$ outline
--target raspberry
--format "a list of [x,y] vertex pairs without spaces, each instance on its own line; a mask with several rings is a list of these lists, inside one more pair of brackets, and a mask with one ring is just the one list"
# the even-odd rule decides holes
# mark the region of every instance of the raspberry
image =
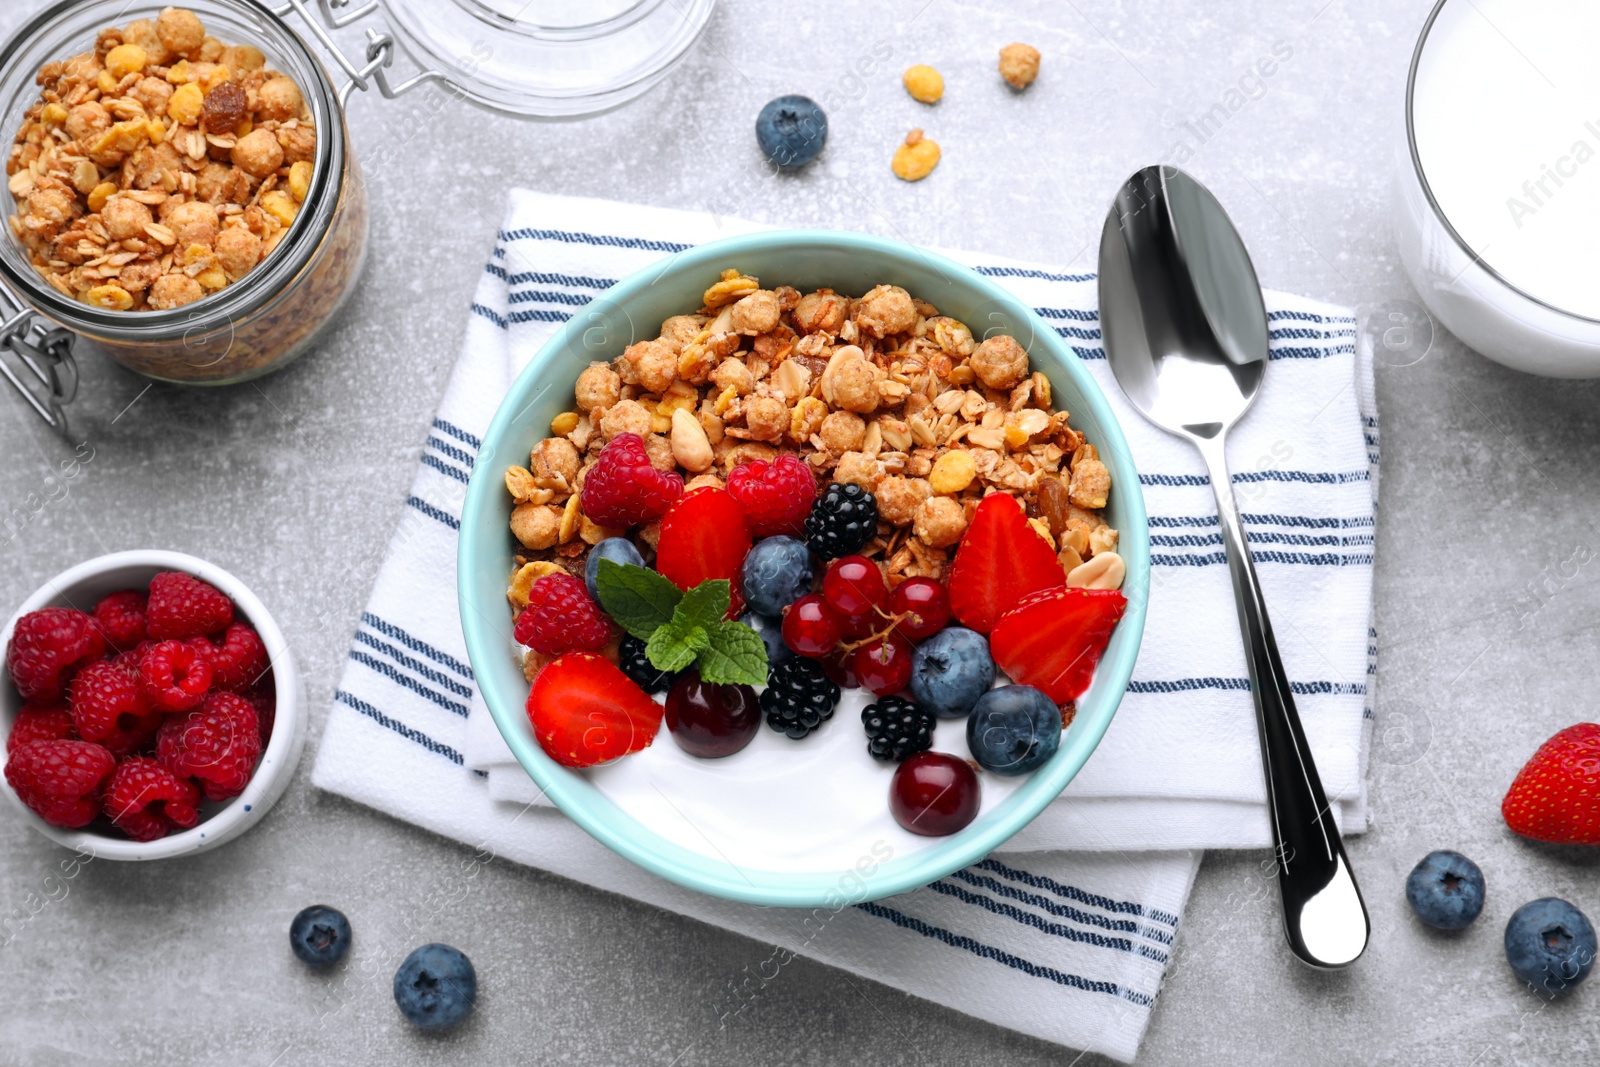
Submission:
[[108,594],[96,604],[93,611],[94,617],[111,645],[120,650],[133,649],[147,638],[147,595],[136,590],[124,590]]
[[209,638],[195,644],[196,650],[204,652],[212,668],[212,687],[219,690],[239,691],[255,683],[269,666],[267,651],[258,634],[249,625],[235,621],[225,629],[220,645]]
[[635,434],[623,433],[611,439],[587,473],[580,494],[582,512],[593,522],[601,526],[620,529],[661,518],[683,491],[683,481],[679,473],[658,471],[651,464],[642,438]]
[[249,781],[262,748],[256,712],[250,701],[234,693],[211,693],[199,708],[186,714],[168,716],[159,729],[157,737],[157,758],[179,777],[197,778],[206,798],[213,801],[229,799],[243,791]]
[[154,576],[150,581],[147,612],[148,635],[153,640],[183,639],[221,631],[234,620],[234,605],[227,596],[210,584],[182,572],[163,572]]
[[167,711],[181,711],[196,707],[208,691],[213,673],[207,654],[182,641],[168,640],[151,645],[140,658],[139,671],[145,694],[155,706]]
[[151,841],[165,836],[175,827],[192,828],[198,821],[199,791],[190,781],[180,778],[158,760],[142,756],[133,756],[118,763],[106,787],[103,808],[106,815],[131,838],[138,841]]
[[245,691],[240,694],[251,703],[257,714],[258,734],[262,750],[265,750],[271,737],[275,718],[275,690],[270,680],[265,684]]
[[553,573],[535,581],[530,590],[529,603],[516,620],[514,635],[517,641],[547,655],[557,655],[576,650],[596,651],[604,647],[611,637],[612,629],[610,621],[589,597],[583,580],[570,575]]
[[101,810],[102,785],[115,769],[115,758],[103,746],[79,740],[44,740],[21,745],[10,754],[5,767],[5,779],[22,801],[50,825],[67,828],[77,828],[87,825]]
[[779,534],[800,537],[816,496],[816,480],[807,464],[792,454],[784,453],[769,461],[756,460],[739,465],[728,475],[727,490],[735,499],[746,516],[752,535],[758,539]]
[[68,695],[73,725],[79,737],[102,745],[118,756],[126,755],[150,741],[160,723],[161,710],[152,706],[141,690],[139,675],[111,660],[103,660],[84,666],[69,684]]
[[100,658],[106,650],[104,637],[89,615],[74,609],[54,607],[30,613],[18,620],[6,654],[6,665],[16,689],[27,700],[53,701],[59,698],[72,671],[81,663]]
[[24,705],[18,712],[7,737],[6,750],[8,754],[20,746],[35,741],[76,739],[70,711],[64,705]]

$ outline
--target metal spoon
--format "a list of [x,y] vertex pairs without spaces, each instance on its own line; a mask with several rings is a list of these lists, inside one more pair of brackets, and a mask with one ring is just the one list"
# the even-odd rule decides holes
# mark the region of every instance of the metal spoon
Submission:
[[1268,365],[1268,329],[1261,291],[1249,255],[1231,222],[1213,195],[1189,175],[1171,166],[1151,166],[1138,171],[1123,184],[1104,223],[1099,254],[1100,317],[1110,369],[1132,404],[1157,426],[1191,441],[1203,456],[1214,492],[1232,580],[1256,709],[1288,943],[1297,956],[1315,967],[1337,968],[1353,962],[1366,947],[1371,928],[1306,739],[1279,653],[1234,497],[1225,456],[1225,435],[1254,401]]

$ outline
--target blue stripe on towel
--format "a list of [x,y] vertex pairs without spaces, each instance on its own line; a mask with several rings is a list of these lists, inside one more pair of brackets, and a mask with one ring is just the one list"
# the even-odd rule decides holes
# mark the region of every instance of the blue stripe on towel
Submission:
[[1096,275],[1091,273],[1083,274],[1061,274],[1035,269],[999,266],[990,266],[976,265],[971,268],[978,274],[990,277],[1008,277],[1031,278],[1062,282],[1081,282],[1094,280]]
[[1044,933],[1074,941],[1136,954],[1160,963],[1167,962],[1167,953],[1150,945],[1135,945],[1130,939],[1123,937],[1111,937],[1050,921],[1036,914],[970,891],[944,881],[937,881],[926,886],[932,891],[984,909]]
[[563,285],[574,288],[587,288],[603,290],[616,284],[616,279],[602,278],[533,271],[510,273],[496,263],[488,263],[485,268],[486,272],[503,280],[510,286],[530,283]]
[[993,893],[1044,910],[1051,914],[1085,924],[1136,935],[1170,946],[1174,936],[1171,932],[1144,925],[1131,919],[1113,918],[1055,902],[1037,894],[1026,892],[989,877],[974,874],[971,868],[965,868],[952,873],[951,877],[988,890]]
[[[1370,472],[1366,470],[1335,472],[1314,472],[1294,470],[1264,470],[1235,473],[1231,477],[1231,481],[1236,484],[1271,482],[1322,484],[1345,484],[1370,481]],[[1159,487],[1210,486],[1209,478],[1205,475],[1139,474],[1141,485]]]
[[470,698],[473,693],[473,689],[403,653],[389,644],[365,632],[357,630],[354,635],[355,640],[379,652],[438,686],[461,697]]
[[400,643],[413,652],[423,655],[446,667],[469,680],[476,680],[469,665],[460,660],[413,636],[400,627],[370,612],[363,612],[361,619],[362,623]]
[[592,301],[593,297],[586,295],[564,293],[547,290],[522,290],[508,294],[508,302],[513,304],[537,302],[554,303],[577,307],[583,306]]
[[[1154,681],[1132,680],[1128,686],[1128,692],[1163,694],[1168,694],[1208,689],[1250,691],[1250,682],[1248,678],[1205,677]],[[1297,695],[1366,695],[1366,686],[1362,683],[1338,683],[1325,681],[1290,682],[1290,691]]]
[[481,448],[481,439],[474,435],[447,421],[435,417],[432,421],[432,426],[468,445],[476,451]]
[[470,482],[470,473],[447,463],[435,456],[424,452],[420,457],[421,463],[464,484]]
[[[1249,531],[1249,537],[1252,542],[1276,543],[1303,546],[1337,546],[1342,547],[1371,546],[1375,540],[1372,533],[1349,533],[1318,535],[1283,533],[1271,531]],[[1152,534],[1149,541],[1152,545],[1164,547],[1201,547],[1224,544],[1220,533],[1163,535]]]
[[[1371,553],[1353,555],[1319,554],[1266,550],[1250,552],[1255,563],[1266,563],[1308,566],[1355,566],[1372,565],[1375,559]],[[1202,555],[1184,555],[1152,554],[1150,560],[1151,566],[1211,566],[1225,563],[1227,559],[1224,551]]]
[[1150,909],[1136,902],[1115,900],[1098,894],[1093,894],[1044,876],[1006,865],[992,857],[988,857],[969,868],[989,871],[1037,889],[1042,889],[1068,900],[1120,914],[1135,915],[1176,928],[1179,917],[1165,911]]
[[496,239],[502,242],[521,240],[543,240],[599,246],[675,253],[683,251],[694,246],[686,244],[637,238],[593,234],[585,232],[526,228],[520,228],[515,230],[498,232]]
[[414,496],[409,496],[406,501],[408,505],[441,523],[453,530],[459,531],[460,527],[459,520],[438,508]]
[[853,905],[859,910],[891,922],[900,927],[1002,964],[1034,977],[1044,978],[1061,985],[1089,992],[1100,993],[1124,999],[1143,1007],[1150,1007],[1154,1002],[1154,996],[1123,988],[1114,982],[1090,979],[1037,964],[964,935],[959,935],[875,902],[864,902]]
[[[1241,518],[1250,526],[1267,525],[1325,529],[1330,528],[1345,529],[1367,528],[1376,525],[1372,516],[1362,516],[1347,518],[1255,513],[1241,513]],[[1149,525],[1153,528],[1213,527],[1219,525],[1215,514],[1191,516],[1149,516]]]
[[463,464],[470,470],[475,464],[475,456],[463,449],[455,447],[430,434],[426,444],[442,454]]
[[409,676],[401,673],[392,666],[352,648],[348,653],[349,659],[363,665],[423,698],[464,718],[469,715],[468,706],[452,700],[428,686]]
[[460,752],[386,715],[373,706],[342,690],[336,690],[334,698],[385,727],[460,766],[464,766],[464,758]]

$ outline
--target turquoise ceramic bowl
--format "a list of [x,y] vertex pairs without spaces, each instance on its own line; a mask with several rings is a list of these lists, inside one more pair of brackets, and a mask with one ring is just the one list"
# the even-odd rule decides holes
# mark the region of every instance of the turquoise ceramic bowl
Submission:
[[[460,608],[471,664],[485,701],[512,752],[553,803],[598,841],[645,869],[694,890],[758,905],[815,908],[889,896],[928,884],[1000,848],[1062,791],[1094,751],[1124,695],[1143,631],[1149,576],[1148,528],[1139,482],[1125,439],[1105,398],[1079,357],[1032,309],[992,281],[946,258],[906,244],[858,234],[809,230],[778,230],[720,240],[694,247],[624,279],[572,318],[537,354],[512,385],[486,434],[463,510],[458,567]],[[528,686],[517,663],[505,595],[514,546],[507,528],[511,503],[502,485],[505,465],[522,462],[558,412],[570,409],[575,376],[592,360],[613,358],[632,342],[657,336],[662,320],[700,305],[703,291],[728,267],[805,291],[825,286],[856,295],[880,283],[894,283],[971,326],[974,334],[1011,333],[1028,348],[1035,369],[1044,371],[1052,383],[1054,403],[1072,412],[1073,425],[1097,446],[1114,479],[1107,520],[1120,531],[1129,606],[1054,758],[1008,798],[957,835],[929,839],[925,849],[890,859],[865,879],[848,870],[764,871],[740,862],[740,857],[714,858],[668,842],[627,814],[582,776],[551,761],[538,746],[525,711]]]

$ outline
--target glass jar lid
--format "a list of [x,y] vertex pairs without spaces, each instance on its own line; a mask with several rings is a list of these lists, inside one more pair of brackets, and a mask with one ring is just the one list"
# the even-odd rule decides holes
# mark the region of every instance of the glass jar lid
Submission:
[[415,63],[440,75],[471,98],[496,109],[527,116],[572,117],[601,111],[631,100],[662,80],[706,28],[715,0],[382,0],[382,9],[397,40]]

